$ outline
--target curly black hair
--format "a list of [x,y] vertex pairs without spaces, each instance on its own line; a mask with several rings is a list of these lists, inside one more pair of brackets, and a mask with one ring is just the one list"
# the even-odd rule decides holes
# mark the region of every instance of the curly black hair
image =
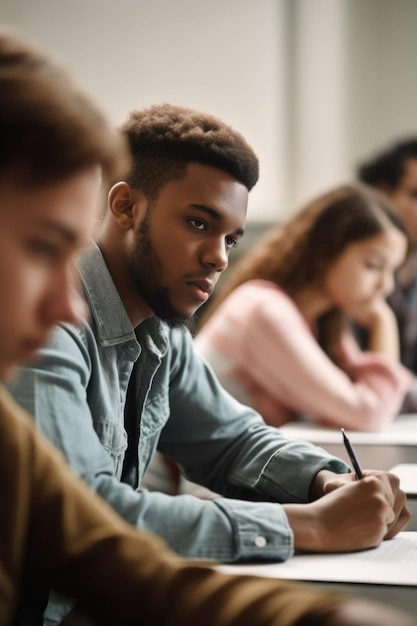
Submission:
[[357,175],[359,180],[369,185],[376,187],[386,187],[393,190],[398,187],[405,172],[405,168],[406,162],[410,159],[417,159],[417,137],[412,137],[401,141],[400,141],[378,154],[368,161],[360,164],[357,170]]
[[126,138],[131,152],[132,162],[126,180],[131,186],[142,190],[149,200],[154,200],[162,187],[171,180],[181,178],[185,173],[188,162],[195,162],[215,167],[227,172],[250,190],[257,182],[259,175],[259,165],[257,157],[242,135],[215,117],[189,108],[162,103],[143,110],[135,110],[130,113],[126,121],[119,126],[119,130]]

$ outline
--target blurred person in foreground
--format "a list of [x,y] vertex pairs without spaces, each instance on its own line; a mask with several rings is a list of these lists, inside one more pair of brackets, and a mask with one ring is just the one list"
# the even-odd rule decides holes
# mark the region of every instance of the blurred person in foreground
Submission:
[[[4,626],[41,623],[39,616],[22,612],[21,601],[46,585],[53,584],[77,597],[83,612],[69,620],[73,624],[86,624],[86,615],[95,620],[89,624],[161,626],[300,626],[304,625],[339,626],[381,625],[416,626],[414,618],[389,608],[277,580],[222,575],[202,563],[189,564],[169,551],[162,541],[126,524],[78,478],[69,470],[62,457],[35,428],[33,422],[1,386],[0,397],[0,623]],[[103,117],[60,68],[43,53],[14,34],[0,32],[0,260],[0,379],[10,378],[20,361],[31,359],[58,320],[79,323],[83,307],[74,285],[73,256],[89,242],[98,213],[100,168],[105,176],[113,174],[119,152],[116,141]]]
[[[411,248],[407,261],[398,273],[395,288],[388,300],[397,320],[400,339],[400,356],[402,363],[414,373],[415,377],[413,385],[406,397],[402,408],[402,412],[417,412],[417,406],[417,137],[410,137],[394,143],[374,155],[359,165],[357,169],[357,175],[360,180],[375,188],[390,200],[406,227],[411,244]],[[363,345],[367,344],[367,336],[359,332]]]

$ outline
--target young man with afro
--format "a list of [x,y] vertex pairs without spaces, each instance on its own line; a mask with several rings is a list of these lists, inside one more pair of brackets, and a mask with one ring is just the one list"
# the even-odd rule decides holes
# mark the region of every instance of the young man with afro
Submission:
[[[259,178],[257,157],[240,134],[211,115],[172,105],[160,105],[131,113],[119,130],[130,146],[133,160],[129,171],[109,189],[107,210],[94,244],[79,258],[79,271],[89,311],[86,323],[80,326],[64,323],[56,327],[48,346],[40,351],[39,360],[26,366],[10,387],[17,400],[35,416],[36,423],[51,441],[62,450],[73,469],[129,523],[161,535],[176,552],[186,556],[232,562],[255,560],[281,561],[293,556],[294,550],[347,551],[375,546],[396,534],[409,520],[410,514],[397,480],[389,473],[370,471],[358,482],[344,462],[309,444],[286,440],[278,431],[267,426],[258,414],[234,400],[222,389],[207,364],[194,351],[191,335],[184,325],[210,296],[221,273],[227,268],[229,253],[243,235],[249,191]],[[171,496],[142,488],[142,480],[156,449],[174,460],[187,478],[222,495],[214,500],[204,500],[188,495]],[[67,601],[52,594],[47,613],[47,624],[58,623],[68,609]]]

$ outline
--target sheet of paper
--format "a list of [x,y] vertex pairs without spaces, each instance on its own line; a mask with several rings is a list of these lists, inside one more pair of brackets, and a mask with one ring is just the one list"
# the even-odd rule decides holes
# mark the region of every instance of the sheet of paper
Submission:
[[[417,414],[405,414],[397,417],[391,425],[384,432],[357,432],[346,429],[346,431],[352,444],[388,445],[417,446]],[[306,440],[314,443],[323,444],[338,444],[342,443],[342,436],[339,428],[324,428],[308,422],[291,422],[278,429],[287,437],[293,439]]]
[[417,532],[401,532],[393,540],[385,541],[376,549],[344,554],[296,555],[284,563],[236,565],[221,565],[216,568],[224,572],[277,578],[307,581],[375,584],[417,586]]
[[399,464],[390,469],[390,472],[395,473],[400,479],[400,485],[407,495],[417,496],[417,464],[408,464]]

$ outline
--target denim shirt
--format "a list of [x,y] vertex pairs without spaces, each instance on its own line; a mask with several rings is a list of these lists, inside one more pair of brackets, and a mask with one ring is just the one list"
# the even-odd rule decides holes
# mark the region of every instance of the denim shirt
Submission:
[[[284,438],[278,430],[267,426],[258,414],[238,402],[222,389],[207,363],[195,353],[191,336],[186,329],[172,329],[155,317],[146,320],[134,331],[99,248],[94,245],[81,258],[79,268],[90,312],[89,320],[80,327],[65,324],[56,328],[48,345],[41,352],[39,360],[25,367],[9,385],[10,392],[34,417],[40,429],[63,452],[73,469],[128,522],[161,535],[174,550],[185,556],[235,562],[253,559],[284,561],[293,554],[293,535],[284,511],[277,503],[308,502],[310,483],[318,471],[325,468],[340,473],[349,472],[348,465],[318,447]],[[155,451],[159,450],[177,461],[186,477],[224,496],[212,501],[201,500],[189,495],[170,496],[120,482],[127,438],[124,426],[124,409],[127,387],[133,366],[137,360],[137,419],[140,429],[138,453],[140,482]]]

